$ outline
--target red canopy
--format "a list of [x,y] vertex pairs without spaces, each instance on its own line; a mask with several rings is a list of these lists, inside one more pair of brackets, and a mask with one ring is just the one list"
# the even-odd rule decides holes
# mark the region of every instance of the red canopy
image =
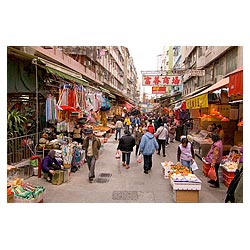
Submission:
[[240,67],[234,71],[233,72],[229,74],[229,92],[228,94],[229,96],[234,95],[243,95],[243,67]]

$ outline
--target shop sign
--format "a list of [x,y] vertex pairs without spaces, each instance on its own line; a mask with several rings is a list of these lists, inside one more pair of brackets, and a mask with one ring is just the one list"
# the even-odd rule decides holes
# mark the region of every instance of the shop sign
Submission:
[[193,109],[204,108],[208,107],[208,94],[203,94],[205,95],[202,95],[186,100],[186,108],[189,109]]
[[152,94],[165,94],[166,92],[166,87],[162,86],[153,86],[152,89]]
[[205,70],[189,69],[191,70],[187,70],[186,73],[188,76],[204,76],[205,74]]
[[142,79],[143,77],[142,86],[159,86],[176,85],[180,85],[181,83],[181,76],[175,75],[144,75],[143,74]]

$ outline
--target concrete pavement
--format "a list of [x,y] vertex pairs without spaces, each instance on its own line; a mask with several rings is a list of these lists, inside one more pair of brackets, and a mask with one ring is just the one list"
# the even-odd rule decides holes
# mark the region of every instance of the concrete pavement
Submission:
[[[88,168],[86,163],[76,172],[71,174],[69,181],[60,185],[53,185],[42,178],[38,178],[34,175],[25,181],[36,185],[40,185],[46,187],[46,194],[44,200],[45,203],[174,203],[173,190],[169,180],[163,178],[161,162],[168,160],[176,162],[177,147],[179,142],[170,143],[166,150],[166,158],[161,155],[154,154],[152,171],[147,175],[143,173],[143,163],[137,163],[135,153],[131,153],[131,158],[130,169],[125,169],[121,163],[121,159],[115,159],[115,153],[118,142],[114,140],[114,134],[112,134],[107,143],[104,144],[100,157],[96,163],[96,179],[94,183],[89,183],[88,178]],[[199,193],[199,203],[224,203],[227,188],[222,182],[219,189],[210,188],[207,182],[208,180],[202,173],[201,161],[196,156],[196,159],[199,169],[195,171],[196,176],[202,180],[202,187]],[[110,177],[104,178],[110,175]],[[100,182],[107,181],[103,183]]]

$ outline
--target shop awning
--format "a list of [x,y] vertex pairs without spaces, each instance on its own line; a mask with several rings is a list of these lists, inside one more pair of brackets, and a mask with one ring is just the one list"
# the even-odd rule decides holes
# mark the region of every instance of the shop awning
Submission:
[[116,99],[116,97],[112,94],[110,92],[109,97],[110,97],[114,99]]
[[223,87],[227,87],[229,84],[229,77],[226,77],[209,87],[197,94],[189,98],[189,99],[187,100],[192,99],[198,96],[206,94],[210,92],[212,92]]
[[99,86],[99,87],[101,91],[102,92],[107,94],[111,94],[112,93],[108,90],[104,88]]
[[194,91],[190,93],[185,96],[182,97],[183,100],[184,98],[184,100],[192,98],[193,96],[197,96],[197,94],[198,94],[211,86],[211,84],[204,86],[198,89],[197,89]]
[[44,66],[47,72],[65,79],[78,83],[84,86],[88,86],[89,85],[87,80],[83,79],[80,73],[76,72],[61,66],[48,61],[44,59],[39,58],[38,61],[44,64]]
[[228,94],[229,96],[234,95],[243,95],[243,66],[242,66],[237,69],[229,74],[229,89]]

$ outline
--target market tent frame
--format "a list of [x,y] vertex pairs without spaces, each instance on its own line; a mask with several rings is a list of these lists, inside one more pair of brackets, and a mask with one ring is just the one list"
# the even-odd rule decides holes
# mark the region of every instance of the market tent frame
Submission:
[[41,66],[45,68],[47,72],[60,77],[77,83],[82,85],[86,87],[89,86],[89,82],[87,80],[83,79],[81,74],[77,72],[70,70],[66,68],[53,63],[41,58],[38,58],[38,62],[44,64],[42,65],[38,64],[38,66]]

